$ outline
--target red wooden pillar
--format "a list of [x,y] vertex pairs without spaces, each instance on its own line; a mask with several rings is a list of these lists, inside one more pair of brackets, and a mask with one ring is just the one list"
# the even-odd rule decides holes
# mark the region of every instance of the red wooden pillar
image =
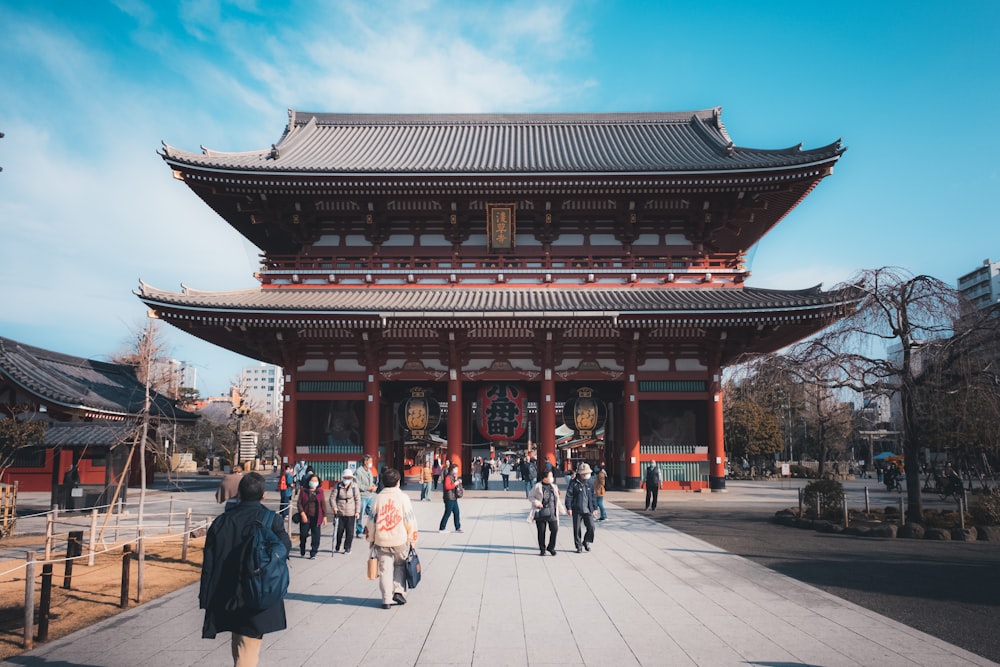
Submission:
[[457,465],[459,475],[463,475],[463,454],[462,441],[464,417],[462,407],[463,403],[462,386],[457,369],[449,370],[448,393],[447,451],[449,461]]
[[297,434],[298,397],[293,374],[285,373],[284,378],[281,449],[281,455],[283,462],[294,464],[296,455],[295,449]]
[[725,491],[725,480],[724,420],[723,415],[723,396],[719,379],[719,370],[716,368],[711,387],[708,408],[708,428],[709,486],[712,491]]
[[640,455],[640,438],[639,395],[635,359],[631,354],[626,361],[626,374],[623,395],[623,430],[624,474],[626,488],[632,489],[639,488],[642,474]]
[[366,384],[366,396],[364,426],[364,454],[372,456],[374,469],[379,470],[380,463],[379,456],[380,410],[380,383],[377,374],[373,372],[368,372]]
[[555,448],[556,406],[555,383],[551,367],[543,370],[543,378],[541,382],[541,392],[539,404],[539,421],[538,450],[539,470],[545,470],[540,463],[547,461],[554,467],[556,463]]

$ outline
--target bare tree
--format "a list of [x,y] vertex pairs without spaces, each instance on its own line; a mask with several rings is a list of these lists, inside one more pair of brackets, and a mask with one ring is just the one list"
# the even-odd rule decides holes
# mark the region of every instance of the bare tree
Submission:
[[[863,271],[842,287],[856,290],[859,300],[854,314],[834,323],[822,333],[793,347],[787,356],[833,387],[846,387],[861,393],[888,393],[897,396],[900,407],[899,428],[903,445],[908,505],[906,520],[919,523],[923,521],[920,475],[919,453],[924,443],[917,412],[916,391],[922,366],[930,362],[936,348],[925,343],[952,336],[959,313],[957,292],[946,283],[927,275],[912,275],[902,269],[890,267]],[[898,356],[886,354],[889,346],[898,347]]]
[[6,414],[0,415],[0,481],[5,473],[12,464],[20,451],[32,447],[37,447],[43,445],[46,421],[38,419],[32,419],[33,412],[25,408],[9,408],[5,409]]

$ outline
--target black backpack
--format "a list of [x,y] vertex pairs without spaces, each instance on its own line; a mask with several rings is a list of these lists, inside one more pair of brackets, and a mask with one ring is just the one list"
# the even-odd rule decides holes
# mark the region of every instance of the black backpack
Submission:
[[289,573],[287,565],[288,551],[285,545],[272,530],[275,513],[269,509],[265,509],[249,539],[244,542],[240,556],[240,572],[235,594],[226,606],[228,611],[245,610],[263,610],[273,606],[283,599],[289,584]]

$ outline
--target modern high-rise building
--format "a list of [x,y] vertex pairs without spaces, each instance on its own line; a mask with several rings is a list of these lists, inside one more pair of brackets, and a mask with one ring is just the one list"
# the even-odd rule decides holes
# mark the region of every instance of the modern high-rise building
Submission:
[[971,305],[980,310],[1000,303],[1000,262],[994,262],[990,259],[985,259],[980,267],[960,277],[956,286]]
[[280,420],[282,413],[282,369],[277,366],[263,363],[256,366],[245,367],[241,370],[240,379],[240,392],[252,410],[271,420]]

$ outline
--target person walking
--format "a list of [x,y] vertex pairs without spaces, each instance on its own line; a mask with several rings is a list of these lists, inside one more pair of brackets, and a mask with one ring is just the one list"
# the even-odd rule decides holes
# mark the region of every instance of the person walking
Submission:
[[434,478],[432,465],[426,459],[421,469],[421,490],[420,501],[431,501],[431,493],[432,483]]
[[300,531],[300,555],[305,558],[307,538],[311,537],[309,559],[315,558],[320,546],[321,532],[321,526],[326,524],[324,496],[318,476],[313,474],[306,480],[305,487],[300,491],[297,504],[300,521],[299,525]]
[[606,484],[607,474],[605,468],[605,464],[602,460],[593,476],[593,480],[594,494],[596,498],[597,504],[600,514],[598,521],[605,521],[607,517],[604,501],[606,492]]
[[472,467],[472,474],[473,488],[477,490],[479,489],[482,478],[481,474],[482,470],[482,461],[480,457],[476,457],[473,462]]
[[503,490],[508,492],[509,488],[509,480],[512,470],[512,466],[509,457],[504,457],[500,465],[500,474],[501,474]]
[[283,470],[280,474],[278,482],[279,496],[279,514],[286,517],[288,516],[289,508],[295,483],[293,471],[291,466],[286,464]]
[[432,470],[433,482],[433,490],[437,491],[438,487],[439,481],[442,471],[442,467],[439,459],[435,457]]
[[393,602],[399,605],[406,604],[405,587],[405,565],[409,550],[418,539],[418,526],[409,497],[399,489],[400,473],[392,468],[384,468],[381,475],[383,490],[377,494],[372,505],[372,511],[366,522],[365,534],[378,559],[379,583],[382,596],[382,609],[390,609]]
[[346,468],[342,474],[342,479],[335,487],[331,495],[330,502],[333,513],[335,525],[334,532],[334,546],[331,554],[338,553],[343,543],[345,554],[350,553],[354,537],[356,533],[356,522],[360,515],[360,493],[354,481],[354,474],[352,470]]
[[[287,625],[283,599],[263,610],[237,609],[231,611],[228,607],[235,596],[239,585],[240,561],[244,545],[252,536],[255,528],[266,513],[261,503],[265,492],[265,479],[257,473],[251,472],[241,478],[237,490],[240,502],[214,519],[207,532],[204,546],[199,595],[199,608],[205,610],[202,638],[214,639],[219,632],[232,632],[231,649],[235,667],[255,667],[258,662],[263,635],[285,629]],[[275,514],[270,528],[287,549],[291,550],[291,542],[280,516]]]
[[[592,470],[588,464],[584,462],[578,468],[575,476],[569,481],[566,494],[566,503],[567,512],[572,519],[574,544],[577,553],[589,552],[594,539],[595,533],[594,515],[598,507],[591,479]],[[581,535],[581,527],[585,528],[586,532]]]
[[463,494],[462,483],[458,476],[458,466],[452,463],[443,481],[444,513],[440,522],[439,528],[439,532],[443,533],[446,532],[446,528],[449,517],[453,515],[454,527],[454,533],[462,533],[458,499]]
[[363,525],[368,515],[377,490],[376,478],[373,469],[373,461],[371,455],[366,454],[363,458],[362,465],[355,473],[355,484],[357,484],[361,500],[360,516],[362,520],[357,523],[357,530],[356,537],[362,537]]
[[538,470],[536,464],[529,453],[522,462],[520,471],[525,490],[526,496],[530,498],[531,493],[538,476]]
[[658,493],[661,482],[661,478],[659,468],[655,462],[651,460],[648,463],[644,478],[644,484],[646,492],[645,501],[645,510],[655,510],[657,505]]
[[[541,479],[534,486],[529,494],[529,499],[532,506],[531,518],[535,521],[539,551],[539,556],[545,556],[546,552],[553,556],[557,555],[555,549],[559,523],[558,516],[565,511],[560,498],[559,490],[554,481],[554,475],[552,471],[546,471]],[[546,543],[546,529],[548,529],[548,540]]]
[[481,476],[484,490],[488,490],[489,478],[492,472],[493,468],[493,459],[488,459],[483,462],[481,468]]

